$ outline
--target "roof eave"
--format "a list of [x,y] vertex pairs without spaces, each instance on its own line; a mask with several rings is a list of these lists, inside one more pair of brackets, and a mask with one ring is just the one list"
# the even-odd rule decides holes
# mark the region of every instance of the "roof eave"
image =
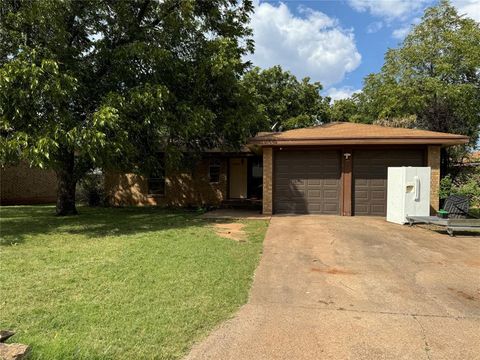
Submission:
[[422,145],[435,145],[448,146],[466,144],[470,141],[467,137],[456,137],[454,138],[376,138],[363,138],[341,139],[262,139],[251,139],[250,143],[254,145],[263,146],[291,146],[306,145],[310,146],[319,145],[406,145],[411,144]]

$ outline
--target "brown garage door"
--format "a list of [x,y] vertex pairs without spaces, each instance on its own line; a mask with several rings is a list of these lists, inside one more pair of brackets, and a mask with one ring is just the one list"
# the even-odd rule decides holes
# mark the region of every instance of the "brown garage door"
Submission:
[[360,150],[354,151],[353,160],[353,201],[354,215],[363,215],[386,216],[387,192],[387,168],[391,166],[424,166],[424,150]]
[[323,214],[340,214],[340,182],[341,168],[340,153],[336,151],[279,151],[275,153],[274,172],[274,213]]

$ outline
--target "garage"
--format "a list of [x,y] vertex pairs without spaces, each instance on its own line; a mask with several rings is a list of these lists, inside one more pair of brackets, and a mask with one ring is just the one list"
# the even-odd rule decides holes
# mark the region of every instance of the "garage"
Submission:
[[387,172],[388,167],[403,166],[425,166],[424,155],[425,153],[424,149],[406,149],[386,150],[358,150],[353,152],[353,205],[354,215],[386,216],[387,192]]
[[281,132],[263,132],[251,139],[249,145],[254,152],[261,153],[263,157],[262,212],[269,215],[277,213],[300,214],[331,214],[347,216],[357,215],[386,216],[387,176],[388,167],[397,166],[430,166],[430,208],[434,211],[439,209],[440,172],[441,149],[448,146],[466,144],[469,140],[467,136],[416,129],[397,128],[366,124],[341,122],[322,124],[305,128],[299,128]]
[[316,214],[333,214],[338,215],[340,211],[341,175],[341,155],[339,151],[312,151],[278,151],[275,155],[274,209],[275,213]]

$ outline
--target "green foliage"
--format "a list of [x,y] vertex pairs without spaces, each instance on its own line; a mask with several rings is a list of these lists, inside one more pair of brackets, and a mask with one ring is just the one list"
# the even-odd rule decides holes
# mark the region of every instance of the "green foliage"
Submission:
[[445,199],[452,194],[453,183],[452,179],[450,175],[447,175],[441,179],[440,184],[439,195],[440,199]]
[[287,71],[283,71],[280,66],[275,66],[269,69],[263,70],[257,67],[246,73],[243,78],[243,85],[250,93],[257,107],[257,110],[260,115],[260,119],[257,123],[261,125],[262,130],[269,130],[276,124],[276,130],[281,129],[286,130],[299,127],[303,127],[315,125],[329,120],[329,98],[323,98],[320,94],[322,87],[319,82],[311,83],[309,78],[305,78],[300,81],[292,74]]
[[239,81],[248,64],[242,60],[244,55],[252,50],[251,31],[247,25],[253,8],[251,0],[220,0],[202,1],[188,0],[144,1],[45,0],[41,1],[3,1],[0,10],[0,161],[4,163],[25,159],[33,165],[53,169],[66,180],[65,187],[72,189],[71,182],[77,181],[87,172],[96,167],[134,170],[147,173],[163,165],[156,154],[163,150],[176,166],[184,150],[191,149],[197,154],[201,149],[217,147],[236,148],[257,130],[256,108],[251,104],[250,94]]
[[416,116],[415,127],[436,131],[448,132],[469,135],[472,146],[477,140],[480,127],[480,47],[480,26],[474,20],[459,16],[453,6],[447,1],[441,1],[439,5],[426,10],[421,22],[415,26],[398,49],[389,49],[385,56],[385,62],[380,73],[368,75],[365,79],[363,91],[358,96],[360,101],[359,112],[370,122],[380,119],[396,119],[411,116]]
[[105,197],[104,181],[104,177],[102,173],[97,171],[95,171],[86,174],[79,182],[77,189],[79,195],[78,200],[92,207],[97,206],[101,206],[106,204]]
[[332,122],[343,122],[348,121],[355,122],[355,116],[358,115],[358,105],[354,98],[349,98],[345,99],[342,99],[334,101],[331,107],[331,114],[330,114]]
[[471,206],[476,208],[480,207],[480,176],[475,177],[477,178],[472,178],[465,182],[459,186],[458,191],[459,194],[465,195],[469,197]]
[[480,218],[480,207],[476,207],[478,208],[471,208],[469,214],[477,218]]
[[[118,130],[118,118],[116,109],[103,105],[81,122],[75,119],[75,113],[70,109],[72,100],[78,88],[78,80],[70,74],[61,71],[58,62],[54,60],[41,59],[35,50],[25,49],[17,57],[0,67],[0,117],[2,133],[0,158],[4,162],[26,159],[34,166],[57,169],[62,166],[59,160],[67,148],[75,151],[78,159],[88,164],[96,163],[100,159],[106,159],[109,150],[120,150],[126,139]],[[114,132],[118,135],[107,141],[108,132]]]
[[476,167],[471,168],[465,168],[453,181],[452,176],[448,175],[441,179],[440,186],[440,198],[444,199],[451,195],[463,195],[469,197],[471,207],[477,208],[480,207],[480,168]]

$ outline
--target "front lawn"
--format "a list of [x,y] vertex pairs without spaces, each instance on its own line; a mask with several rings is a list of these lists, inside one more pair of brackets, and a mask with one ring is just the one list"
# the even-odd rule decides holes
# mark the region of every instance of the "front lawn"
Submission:
[[210,222],[201,219],[194,213],[147,208],[103,209],[79,208],[81,216],[62,218],[53,216],[54,208],[49,206],[0,207],[0,329],[11,329],[17,332],[12,341],[32,345],[32,359],[175,359],[185,354],[194,342],[205,336],[214,326],[231,316],[239,306],[246,302],[254,270],[259,259],[267,222],[262,220],[246,221],[247,242],[238,242],[216,236]]

